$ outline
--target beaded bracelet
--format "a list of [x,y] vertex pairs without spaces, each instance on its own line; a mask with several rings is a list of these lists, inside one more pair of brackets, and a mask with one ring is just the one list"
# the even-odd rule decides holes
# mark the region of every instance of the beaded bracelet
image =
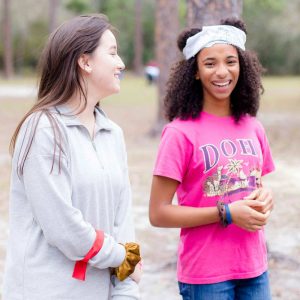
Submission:
[[221,225],[224,227],[226,227],[232,223],[232,219],[229,208],[228,204],[225,204],[225,203],[221,201],[217,201],[217,207],[219,214]]

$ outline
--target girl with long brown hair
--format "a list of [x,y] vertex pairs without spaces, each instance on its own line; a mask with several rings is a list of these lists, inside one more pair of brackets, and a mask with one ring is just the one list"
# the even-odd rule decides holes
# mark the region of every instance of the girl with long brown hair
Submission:
[[61,25],[50,37],[43,52],[40,64],[41,75],[37,101],[21,121],[12,139],[11,148],[13,155],[10,197],[9,236],[3,294],[3,300],[24,299],[36,300],[47,299],[104,299],[138,299],[137,277],[139,268],[135,268],[140,259],[138,245],[133,243],[135,238],[131,212],[131,197],[125,146],[122,131],[119,127],[106,116],[99,106],[99,101],[120,90],[120,75],[125,66],[117,52],[117,44],[112,27],[104,15],[88,15],[74,18]]

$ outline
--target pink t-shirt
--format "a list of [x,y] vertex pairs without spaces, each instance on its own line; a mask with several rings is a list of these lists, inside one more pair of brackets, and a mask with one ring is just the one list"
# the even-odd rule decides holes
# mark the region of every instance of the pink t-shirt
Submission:
[[[177,119],[165,126],[162,136],[154,171],[154,175],[169,177],[180,182],[177,191],[178,204],[182,206],[203,207],[216,206],[217,199],[228,203],[242,199],[252,191],[261,185],[261,176],[274,170],[274,166],[265,132],[259,121],[255,117],[244,116],[237,125],[232,117],[218,117],[202,111],[198,119],[181,120]],[[264,231],[249,232],[238,227],[233,223],[224,229],[219,223],[206,225],[192,228],[181,229],[180,240],[178,250],[178,263],[177,268],[178,280],[185,283],[198,284],[216,283],[232,279],[238,279],[255,277],[267,270],[267,257]]]

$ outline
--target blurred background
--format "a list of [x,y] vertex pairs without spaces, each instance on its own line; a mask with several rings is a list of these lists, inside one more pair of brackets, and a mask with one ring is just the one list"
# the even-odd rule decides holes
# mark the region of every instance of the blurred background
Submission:
[[165,122],[162,101],[169,72],[172,65],[180,55],[176,49],[176,37],[186,27],[200,27],[204,25],[217,24],[221,19],[232,16],[240,17],[246,22],[248,31],[247,48],[256,51],[266,71],[263,80],[265,92],[262,96],[260,111],[258,117],[265,126],[277,168],[276,172],[265,178],[265,185],[272,188],[276,205],[266,229],[268,243],[270,272],[273,299],[300,300],[300,223],[299,219],[300,205],[300,62],[300,0],[223,0],[38,0],[1,0],[0,5],[0,148],[0,298],[8,230],[8,203],[10,171],[10,158],[8,148],[11,136],[18,122],[35,100],[38,79],[36,69],[40,53],[49,34],[65,20],[80,14],[101,12],[107,15],[111,23],[120,31],[117,35],[120,55],[126,64],[126,70],[123,75],[121,93],[104,100],[101,105],[111,118],[124,129],[127,145],[131,183],[133,191],[133,202],[137,236],[137,240],[141,243],[144,260],[144,277],[140,283],[142,300],[179,299],[176,278],[176,251],[179,229],[160,229],[151,227],[148,220],[148,205],[151,181],[151,175],[162,126]]

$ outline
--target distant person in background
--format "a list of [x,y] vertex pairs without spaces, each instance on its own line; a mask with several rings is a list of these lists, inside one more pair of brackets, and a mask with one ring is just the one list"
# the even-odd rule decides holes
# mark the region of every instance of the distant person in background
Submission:
[[134,243],[135,237],[131,209],[131,191],[129,182],[126,153],[122,130],[106,116],[99,106],[99,101],[120,91],[120,75],[125,66],[118,54],[116,39],[111,26],[104,15],[88,15],[77,17],[64,23],[50,36],[42,55],[40,64],[41,74],[37,101],[21,121],[13,136],[11,144],[13,154],[10,196],[9,235],[3,293],[3,300],[15,300],[19,299],[38,300],[70,299],[75,300],[109,300],[139,299],[138,283],[140,274],[140,257],[138,244]]
[[150,60],[145,67],[145,75],[148,83],[151,84],[156,83],[158,79],[160,71],[158,65],[154,60]]
[[[267,268],[267,252],[264,231],[264,227],[268,221],[273,205],[272,193],[262,185],[262,176],[275,170],[268,142],[263,126],[255,117],[258,111],[260,91],[262,90],[261,79],[262,68],[255,54],[245,50],[246,30],[243,22],[235,19],[227,19],[219,25],[187,30],[178,37],[178,48],[183,52],[185,59],[178,62],[170,77],[165,99],[166,113],[170,123],[166,125],[163,131],[154,170],[150,203],[150,221],[155,226],[181,228],[178,256],[177,272],[180,293],[183,300],[271,300]],[[179,206],[171,203],[176,192]]]

